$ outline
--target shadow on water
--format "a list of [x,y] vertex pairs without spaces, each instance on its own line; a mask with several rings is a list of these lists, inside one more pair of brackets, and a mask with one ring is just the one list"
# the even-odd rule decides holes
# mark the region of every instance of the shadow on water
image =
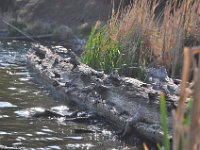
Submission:
[[[28,70],[26,64],[26,54],[30,47],[29,43],[13,41],[15,42],[10,42],[0,43],[0,143],[1,145],[22,147],[24,149],[91,149],[138,149],[118,140],[114,134],[114,130],[101,119],[95,120],[95,119],[86,123],[77,123],[70,121],[66,122],[63,117],[57,118],[35,118],[31,117],[31,112],[35,111],[34,108],[40,108],[51,109],[55,111],[67,115],[65,114],[71,113],[77,109],[77,108],[66,103],[67,102],[53,100],[48,91],[41,86],[34,82],[32,77],[33,73]],[[103,132],[85,133],[80,134],[74,133],[75,129],[87,129],[97,131],[101,131]]]

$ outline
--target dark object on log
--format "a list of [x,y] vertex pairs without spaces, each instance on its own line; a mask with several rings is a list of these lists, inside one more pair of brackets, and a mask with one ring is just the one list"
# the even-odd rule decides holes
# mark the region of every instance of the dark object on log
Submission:
[[69,80],[71,81],[66,81],[65,83],[65,87],[69,88],[78,86],[74,83],[74,81]]
[[46,54],[46,52],[45,51],[41,51],[39,46],[36,46],[32,49],[34,50],[36,55],[41,59],[44,59]]
[[156,100],[156,99],[159,95],[159,94],[155,92],[153,93],[154,92],[149,92],[148,95],[149,101],[147,102],[152,102]]
[[69,61],[69,64],[70,62],[73,66],[72,70],[71,68],[72,72],[79,64],[80,66],[80,61],[76,55],[75,53],[71,52],[70,53],[70,57],[71,57]]
[[55,71],[53,72],[54,74],[54,78],[60,78],[60,74]]
[[40,51],[35,51],[35,53],[40,59],[44,59],[45,57],[45,53],[41,53]]
[[58,58],[55,58],[54,63],[53,62],[52,66],[56,66],[59,62]]
[[58,81],[56,80],[55,79],[52,83],[53,86],[56,87],[60,85]]
[[113,85],[118,86],[120,85],[121,79],[117,70],[113,70],[110,74],[109,78],[111,79]]

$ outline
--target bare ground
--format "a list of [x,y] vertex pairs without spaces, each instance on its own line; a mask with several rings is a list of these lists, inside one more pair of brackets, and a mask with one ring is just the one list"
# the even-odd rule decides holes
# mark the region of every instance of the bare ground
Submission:
[[26,22],[40,21],[51,24],[60,25],[66,25],[76,31],[82,30],[87,34],[88,34],[92,25],[98,20],[105,22],[108,20],[109,16],[111,13],[112,7],[111,0],[56,0],[58,1],[52,0],[32,0],[28,1],[26,0],[22,0],[25,2],[21,2],[20,6],[18,6],[17,16],[18,20],[22,20]]

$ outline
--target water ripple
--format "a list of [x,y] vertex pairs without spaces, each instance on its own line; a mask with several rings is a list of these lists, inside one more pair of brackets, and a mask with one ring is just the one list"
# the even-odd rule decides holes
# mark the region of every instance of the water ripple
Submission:
[[6,108],[13,107],[17,107],[17,106],[12,104],[8,102],[2,101],[0,101],[0,108]]

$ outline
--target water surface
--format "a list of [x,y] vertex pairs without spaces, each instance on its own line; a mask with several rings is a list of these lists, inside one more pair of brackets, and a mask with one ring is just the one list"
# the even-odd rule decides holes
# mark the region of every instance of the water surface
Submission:
[[[26,65],[26,54],[30,47],[26,42],[8,42],[0,43],[0,144],[8,146],[16,146],[21,147],[24,149],[39,149],[37,150],[58,149],[107,149],[133,149],[135,148],[118,140],[114,134],[114,130],[101,119],[92,121],[87,123],[81,123],[67,122],[62,118],[32,118],[29,110],[44,108],[51,109],[65,113],[70,113],[76,110],[77,108],[68,104],[65,102],[56,100],[52,98],[48,90],[47,90],[41,85],[34,82],[33,73],[29,71]],[[78,134],[74,133],[74,129],[90,129],[103,131],[102,133]]]

